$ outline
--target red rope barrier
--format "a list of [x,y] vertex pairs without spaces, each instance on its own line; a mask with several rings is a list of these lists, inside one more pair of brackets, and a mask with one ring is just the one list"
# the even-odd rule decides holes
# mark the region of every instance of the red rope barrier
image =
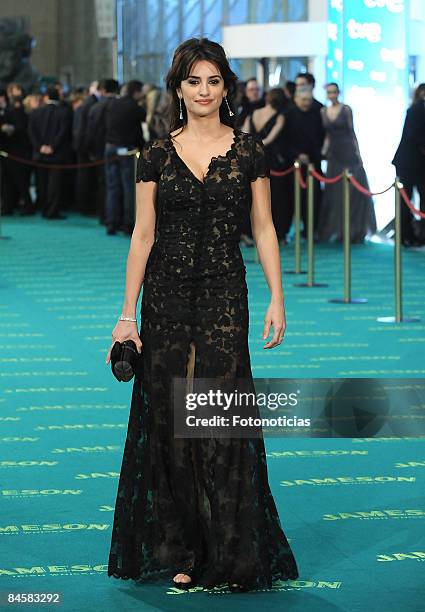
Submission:
[[99,160],[77,164],[50,164],[42,163],[27,159],[16,156],[11,154],[4,151],[0,151],[0,156],[4,157],[23,164],[33,166],[38,168],[55,169],[75,169],[87,167],[92,167],[97,166],[111,162],[123,157],[123,155],[115,155],[108,158],[103,158]]
[[299,182],[302,189],[306,189],[307,187],[306,183],[303,178],[301,170],[299,167],[297,167],[295,168],[296,172],[296,176],[298,181]]
[[387,188],[381,191],[376,192],[372,192],[367,189],[362,185],[351,175],[349,175],[348,178],[354,187],[359,191],[365,195],[372,196],[380,195],[389,191],[394,185],[392,184]]
[[270,173],[272,176],[281,177],[288,175],[294,171],[294,166],[291,166],[291,167],[283,171],[270,170]]
[[339,175],[331,178],[328,178],[322,175],[314,169],[311,169],[311,174],[318,180],[327,184],[331,184],[336,183],[340,181],[344,175],[344,172]]
[[400,187],[402,188],[399,188],[400,193],[405,203],[411,211],[413,213],[419,216],[420,218],[425,219],[425,213],[415,208],[413,204],[411,202],[404,188]]

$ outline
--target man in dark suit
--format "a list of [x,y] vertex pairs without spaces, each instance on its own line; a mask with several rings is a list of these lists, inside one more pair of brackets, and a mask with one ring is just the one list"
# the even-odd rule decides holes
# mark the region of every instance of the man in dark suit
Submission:
[[313,90],[314,90],[316,82],[313,74],[308,72],[300,73],[296,76],[295,83],[296,89],[301,88],[310,88],[313,97],[312,100],[312,105],[313,109],[319,112],[323,105],[321,102],[314,98]]
[[[325,132],[322,122],[320,112],[314,104],[312,95],[311,88],[298,87],[294,98],[295,106],[288,111],[285,116],[285,122],[282,134],[282,140],[287,167],[291,167],[297,159],[301,160],[303,179],[307,180],[307,164],[312,163],[317,171],[321,173],[321,152],[325,136]],[[288,233],[291,225],[294,211],[294,194],[293,183],[294,179],[291,174],[286,182],[285,189],[287,196],[284,201],[285,210],[284,233]],[[321,191],[320,183],[314,179],[314,229],[317,229],[318,219],[320,213]],[[302,236],[306,237],[307,222],[306,189],[301,189],[301,212],[304,226]]]
[[89,94],[81,105],[74,111],[73,122],[73,145],[76,155],[77,163],[84,166],[77,169],[76,190],[76,201],[80,212],[87,214],[94,210],[96,199],[96,169],[93,167],[86,167],[83,165],[90,161],[87,149],[87,129],[89,113],[93,106],[97,103],[100,96],[98,81],[93,81],[90,85],[89,90]]
[[[397,174],[404,187],[406,192],[411,200],[415,185],[420,197],[420,210],[425,213],[425,102],[424,97],[413,103],[407,111],[401,139],[392,163],[395,165]],[[415,223],[414,215],[405,204],[401,201],[401,236],[402,242],[406,247],[421,246],[425,244],[425,220],[421,219],[418,224],[418,236],[415,235],[414,227]]]
[[[142,148],[144,143],[142,124],[146,117],[146,110],[138,104],[143,95],[143,83],[136,80],[127,82],[125,95],[119,98],[113,98],[107,108],[106,112],[105,161],[106,191],[106,221],[108,235],[115,234],[119,228],[120,214],[120,190],[122,184],[124,205],[122,230],[130,236],[134,228],[135,216],[135,196],[134,192],[135,174],[135,167],[134,156],[125,154],[129,151]],[[118,159],[113,159],[116,155],[120,155]]]
[[[33,160],[52,166],[69,163],[71,157],[72,127],[72,112],[70,108],[60,103],[58,90],[54,88],[49,88],[44,97],[45,104],[31,113],[29,117],[29,134],[33,149]],[[38,168],[39,188],[39,194],[42,210],[42,216],[49,219],[66,219],[64,215],[59,212],[61,202],[63,171],[59,168],[45,168]]]
[[[14,156],[29,160],[31,159],[31,144],[28,135],[28,117],[23,104],[23,89],[15,83],[8,86],[10,109],[9,114],[10,120],[14,127],[13,132],[8,139],[8,152]],[[30,215],[35,214],[36,210],[30,196],[30,184],[31,168],[29,165],[9,159],[6,160],[7,170],[6,175],[11,188],[9,193],[11,206],[17,210],[20,215]]]
[[[6,90],[0,88],[0,151],[9,152],[10,140],[15,131],[15,126],[10,107]],[[0,197],[1,211],[3,215],[12,215],[14,211],[14,204],[11,197],[11,190],[12,184],[9,170],[10,160],[3,156],[0,156]]]
[[[86,132],[85,145],[90,161],[96,161],[104,159],[105,148],[106,124],[106,115],[107,109],[113,98],[117,97],[119,93],[119,83],[114,79],[105,79],[99,82],[100,97],[98,102],[90,108],[88,115]],[[105,169],[104,165],[99,165],[94,167],[96,178],[96,209],[97,215],[101,223],[105,223]]]

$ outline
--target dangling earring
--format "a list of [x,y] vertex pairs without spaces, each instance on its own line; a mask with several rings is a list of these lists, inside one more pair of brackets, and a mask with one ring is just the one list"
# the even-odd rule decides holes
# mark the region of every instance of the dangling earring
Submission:
[[179,98],[179,106],[180,112],[179,117],[181,121],[183,118],[182,104],[182,100],[183,99]]
[[224,99],[226,103],[228,109],[229,115],[230,116],[234,116],[234,114],[231,109],[227,99],[227,96],[224,96]]

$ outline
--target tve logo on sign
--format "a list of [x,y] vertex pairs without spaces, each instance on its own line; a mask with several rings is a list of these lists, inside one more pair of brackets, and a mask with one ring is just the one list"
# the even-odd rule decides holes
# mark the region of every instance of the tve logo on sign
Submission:
[[357,21],[354,19],[350,19],[347,23],[347,27],[348,35],[351,39],[365,39],[372,43],[376,43],[381,41],[381,34],[382,30],[380,24],[376,22],[366,22],[362,23]]
[[404,4],[404,0],[364,0],[364,5],[368,8],[385,8],[389,11],[393,13],[402,13],[405,7]]

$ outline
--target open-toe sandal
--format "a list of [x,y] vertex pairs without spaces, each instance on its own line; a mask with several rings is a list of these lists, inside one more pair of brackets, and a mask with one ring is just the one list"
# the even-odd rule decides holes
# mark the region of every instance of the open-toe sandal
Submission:
[[234,583],[228,583],[229,590],[233,593],[237,593],[244,592],[248,591],[249,589],[243,585]]

